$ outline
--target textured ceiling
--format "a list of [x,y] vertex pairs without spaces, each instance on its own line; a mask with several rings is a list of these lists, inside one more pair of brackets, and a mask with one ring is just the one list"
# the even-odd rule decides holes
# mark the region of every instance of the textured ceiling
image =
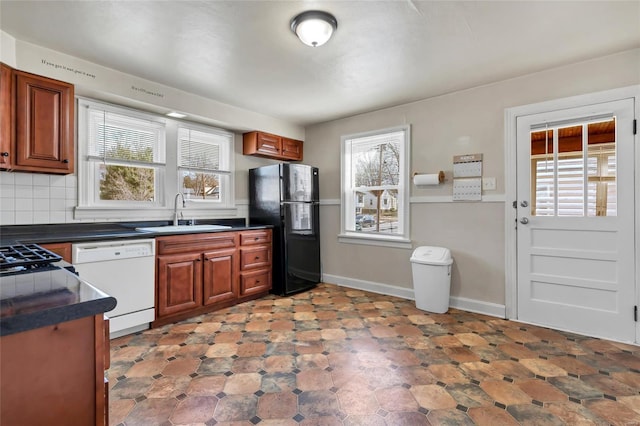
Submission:
[[[0,5],[1,29],[16,38],[131,74],[232,105],[304,125],[352,115],[451,92],[640,46],[640,2],[594,1],[517,1],[509,2],[487,1],[258,1],[2,1]],[[321,48],[311,48],[301,43],[289,29],[289,20],[298,13],[310,9],[325,10],[337,16],[338,28],[331,40]]]

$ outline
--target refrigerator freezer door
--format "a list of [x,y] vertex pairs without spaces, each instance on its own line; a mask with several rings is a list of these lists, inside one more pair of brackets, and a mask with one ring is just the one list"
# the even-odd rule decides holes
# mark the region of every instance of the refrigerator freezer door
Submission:
[[318,201],[319,196],[318,189],[318,169],[308,165],[284,163],[281,166],[282,185],[281,190],[282,201],[301,202],[309,202]]
[[315,286],[321,279],[319,232],[319,203],[286,203],[284,207],[284,249],[286,261],[284,273],[284,279],[285,285],[284,294],[292,293]]

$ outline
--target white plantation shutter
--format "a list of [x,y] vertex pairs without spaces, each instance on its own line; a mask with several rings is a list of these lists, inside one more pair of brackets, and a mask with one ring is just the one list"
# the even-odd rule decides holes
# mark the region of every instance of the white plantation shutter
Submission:
[[[536,195],[535,216],[596,216],[596,182],[588,182],[587,212],[584,211],[584,181],[585,177],[583,157],[576,158],[559,158],[557,164],[557,213],[555,209],[554,163],[553,158],[547,161],[540,159],[534,160],[535,168],[535,189]],[[607,184],[607,216],[615,216],[617,211],[617,194],[615,181]],[[587,162],[588,175],[596,175],[598,166],[596,157],[588,157]],[[610,174],[616,175],[615,152],[608,157],[608,166]]]

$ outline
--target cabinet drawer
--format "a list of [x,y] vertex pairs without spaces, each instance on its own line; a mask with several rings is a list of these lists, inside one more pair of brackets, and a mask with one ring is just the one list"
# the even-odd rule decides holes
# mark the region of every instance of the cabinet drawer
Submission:
[[271,242],[271,230],[257,230],[255,231],[245,231],[240,233],[240,246],[263,244]]
[[240,269],[243,270],[261,268],[267,267],[271,265],[271,247],[264,245],[265,246],[244,247],[240,249]]
[[201,252],[225,248],[232,248],[236,247],[236,237],[237,233],[233,232],[222,232],[218,233],[190,234],[156,238],[157,250],[158,254],[170,254],[190,252]]
[[240,277],[240,297],[267,291],[271,289],[271,271],[269,268],[260,270],[242,273]]

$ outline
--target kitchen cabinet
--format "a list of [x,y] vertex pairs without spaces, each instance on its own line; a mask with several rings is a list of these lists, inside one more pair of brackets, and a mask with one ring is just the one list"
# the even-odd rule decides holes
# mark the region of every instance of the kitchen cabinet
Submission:
[[189,311],[198,307],[202,306],[202,255],[199,253],[189,253],[185,254],[181,254],[162,256],[158,256],[157,261],[158,266],[157,271],[158,275],[157,280],[157,298],[158,302],[157,311],[157,317],[164,317],[178,313]]
[[0,169],[11,169],[10,156],[12,141],[12,109],[11,107],[13,96],[12,73],[13,69],[3,63],[0,63]]
[[234,279],[235,275],[234,268],[235,268],[236,248],[230,249],[217,250],[204,253],[203,305],[210,305],[222,302],[235,300],[237,298]]
[[271,229],[261,229],[248,231],[230,232],[220,232],[156,237],[157,258],[156,281],[156,319],[151,326],[156,327],[245,301],[267,294],[271,287]]
[[241,298],[255,294],[267,292],[271,289],[272,263],[271,230],[254,230],[240,232],[240,275],[239,296]]
[[38,328],[0,338],[0,369],[2,373],[0,384],[0,409],[3,425],[50,425],[63,423],[69,426],[108,425],[108,397],[104,372],[109,364],[108,328],[102,314]]
[[9,170],[65,174],[74,173],[74,86],[68,83],[12,69],[2,63],[0,87],[1,94],[0,107],[2,114],[0,136],[0,168]]
[[301,161],[303,157],[303,142],[298,140],[287,138],[264,132],[253,131],[243,134],[243,154],[283,160]]
[[72,247],[71,243],[47,243],[43,244],[38,244],[43,248],[52,252],[62,257],[62,261],[63,260],[69,263],[72,263]]

